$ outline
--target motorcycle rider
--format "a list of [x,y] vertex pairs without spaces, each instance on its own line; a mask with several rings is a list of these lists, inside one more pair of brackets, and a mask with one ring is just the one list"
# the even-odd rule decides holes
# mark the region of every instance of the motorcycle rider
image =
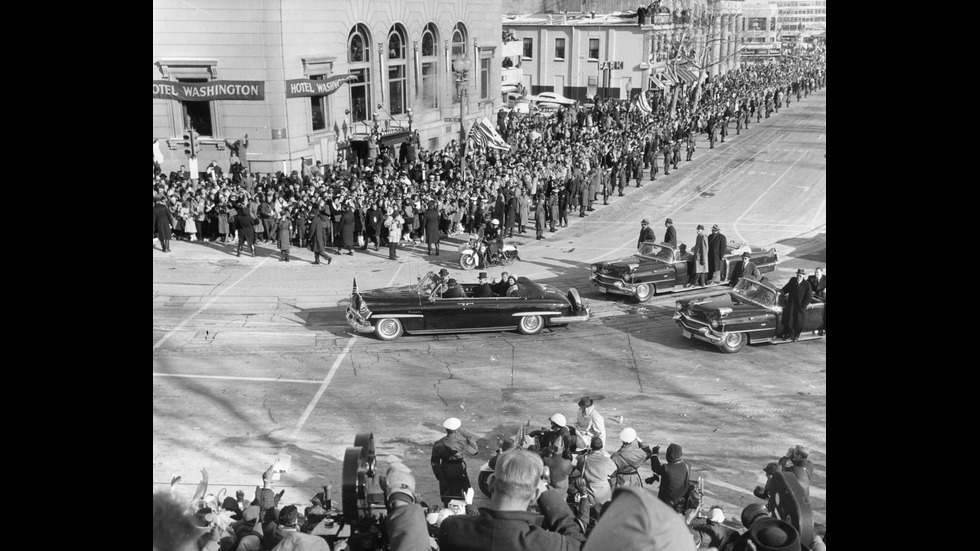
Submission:
[[502,238],[499,219],[495,218],[486,226],[484,233],[484,241],[487,246],[487,254],[486,258],[481,257],[480,261],[482,266],[486,268],[487,260],[495,258],[499,252],[502,246]]

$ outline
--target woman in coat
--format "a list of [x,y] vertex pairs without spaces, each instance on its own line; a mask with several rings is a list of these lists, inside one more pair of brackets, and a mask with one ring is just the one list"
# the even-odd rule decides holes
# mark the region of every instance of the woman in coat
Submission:
[[227,201],[227,199],[222,197],[219,202],[216,208],[217,216],[217,232],[220,238],[220,242],[225,243],[229,232],[229,213],[228,213],[230,206]]
[[517,199],[518,201],[518,219],[519,233],[521,234],[526,233],[526,226],[529,221],[529,210],[530,205],[529,198],[525,193],[522,186],[519,191]]
[[280,261],[289,261],[290,244],[292,232],[292,225],[289,212],[286,208],[282,212],[275,215],[277,221],[276,223],[277,247],[281,253]]
[[332,223],[329,218],[329,211],[322,207],[318,215],[314,217],[310,225],[307,238],[311,249],[314,253],[315,260],[313,264],[320,264],[319,256],[325,256],[328,265],[332,262],[332,258],[326,253],[327,239],[327,226]]
[[[694,257],[696,282],[700,287],[704,287],[706,282],[706,275],[708,271],[708,246],[707,237],[703,234],[704,229],[704,225],[697,225],[697,232],[696,243],[692,251]],[[686,286],[692,286],[695,284],[691,283]]]
[[439,254],[440,233],[439,226],[439,214],[434,201],[430,201],[427,209],[424,214],[423,223],[424,221],[425,236],[427,247],[427,254],[432,255],[432,245],[435,244],[436,254],[437,257]]
[[350,201],[343,205],[340,224],[341,228],[341,247],[337,247],[340,255],[340,248],[347,248],[347,254],[353,256],[354,235],[355,225],[355,218]]
[[367,246],[369,242],[374,242],[374,251],[378,251],[379,245],[379,228],[381,221],[381,211],[377,208],[376,203],[371,202],[365,216],[365,243],[361,250],[367,250]]

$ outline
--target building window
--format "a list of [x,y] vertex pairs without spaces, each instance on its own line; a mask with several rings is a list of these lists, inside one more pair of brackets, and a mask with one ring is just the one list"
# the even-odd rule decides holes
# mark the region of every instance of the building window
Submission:
[[523,59],[533,59],[533,38],[523,38],[523,53],[522,55]]
[[371,71],[369,67],[362,69],[351,69],[350,74],[357,78],[355,80],[351,80],[349,84],[352,121],[369,121],[371,100],[370,79]]
[[390,29],[388,37],[388,60],[389,114],[394,115],[404,114],[407,107],[407,77],[406,34],[404,29],[400,24],[396,24]]
[[481,87],[481,99],[489,99],[490,81],[490,66],[491,58],[482,58],[480,61],[480,75],[481,79],[480,83]]
[[350,65],[349,73],[357,80],[351,80],[348,87],[352,122],[369,120],[371,113],[371,69],[370,65],[371,35],[367,28],[362,24],[357,24],[350,32],[348,42],[348,61]]
[[[195,130],[202,136],[214,136],[212,124],[211,101],[180,101],[181,107],[182,117],[184,121],[190,121],[191,126]],[[178,78],[177,81],[187,83],[202,83],[210,81],[205,78]]]
[[[326,119],[328,111],[327,104],[327,100],[328,96],[309,97],[311,104],[311,111],[312,131],[319,131],[327,129],[327,123]],[[326,75],[314,75],[309,77],[313,80],[323,80]]]
[[436,45],[438,44],[439,36],[438,29],[434,23],[428,23],[425,28],[422,37],[422,85],[423,109],[434,109],[439,107],[440,101],[438,71],[438,61]]
[[457,23],[454,28],[452,38],[452,48],[451,52],[453,58],[460,57],[465,57],[467,45],[467,34],[465,26],[461,23]]
[[431,63],[423,63],[422,68],[423,107],[431,109],[438,108],[439,106],[438,80],[437,63],[433,62]]
[[598,38],[589,38],[589,55],[588,59],[591,61],[598,61],[600,53],[599,52],[599,42],[600,42]]
[[555,59],[565,61],[565,52],[566,38],[556,38],[555,45]]

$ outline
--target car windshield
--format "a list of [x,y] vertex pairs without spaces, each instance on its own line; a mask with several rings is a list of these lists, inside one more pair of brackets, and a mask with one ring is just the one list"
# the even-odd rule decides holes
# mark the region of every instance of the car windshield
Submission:
[[673,251],[669,248],[647,242],[642,244],[637,254],[644,256],[657,258],[665,262],[673,262]]
[[769,288],[753,280],[741,278],[732,292],[736,296],[745,298],[767,307],[772,307],[776,305],[776,292]]
[[431,272],[428,273],[420,277],[419,281],[414,288],[415,292],[423,296],[429,296],[433,290],[437,285],[436,280],[437,276]]

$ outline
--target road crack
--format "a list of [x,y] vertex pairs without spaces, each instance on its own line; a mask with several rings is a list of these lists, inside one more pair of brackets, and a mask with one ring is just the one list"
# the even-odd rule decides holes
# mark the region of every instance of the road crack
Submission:
[[636,376],[640,391],[643,392],[643,387],[641,379],[639,373],[638,366],[636,358],[635,353],[631,340],[631,336],[628,332],[626,333],[628,345],[630,349],[633,366],[632,365],[632,369]]
[[432,358],[444,364],[449,373],[449,377],[445,377],[439,378],[433,386],[435,392],[446,408],[450,407],[449,406],[448,402],[444,399],[439,391],[439,387],[443,381],[453,379],[454,375],[449,363],[433,355],[431,348],[431,343],[427,343],[427,354]]

